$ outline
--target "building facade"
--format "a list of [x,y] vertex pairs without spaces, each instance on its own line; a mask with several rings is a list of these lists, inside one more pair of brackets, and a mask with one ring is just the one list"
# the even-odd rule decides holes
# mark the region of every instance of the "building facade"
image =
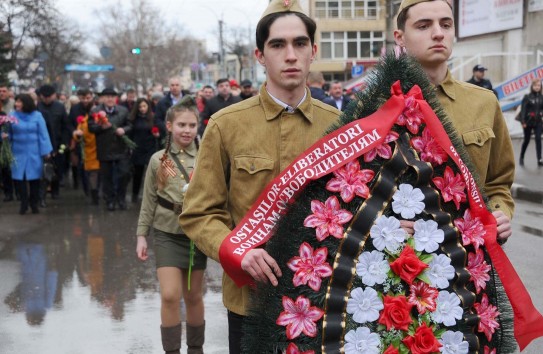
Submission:
[[[507,80],[543,63],[543,0],[481,0],[467,1],[453,0],[452,4],[456,23],[457,38],[450,64],[452,75],[461,80],[469,80],[474,65],[481,64],[488,68],[487,76],[496,84]],[[362,75],[374,66],[387,47],[389,51],[394,45],[393,32],[396,26],[395,19],[401,0],[306,0],[302,2],[310,16],[317,22],[317,31],[315,40],[318,46],[317,60],[311,65],[311,70],[322,72],[327,81],[333,80],[346,81],[352,78],[352,68],[362,69]]]
[[344,81],[350,80],[353,66],[358,66],[358,74],[363,73],[375,65],[383,52],[386,44],[387,16],[385,6],[386,0],[308,0],[307,5],[307,11],[317,24],[317,31],[315,40],[318,46],[317,59],[311,66],[311,71],[321,71],[327,81],[335,80]]

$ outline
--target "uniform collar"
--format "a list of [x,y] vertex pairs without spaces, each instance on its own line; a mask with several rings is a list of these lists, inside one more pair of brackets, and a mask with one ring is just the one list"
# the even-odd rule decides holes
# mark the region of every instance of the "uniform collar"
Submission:
[[[260,89],[260,99],[266,116],[266,120],[272,120],[278,117],[281,113],[285,111],[285,107],[280,104],[273,99],[267,91],[265,83]],[[311,96],[307,88],[305,88],[306,92],[305,95],[305,99],[296,107],[295,111],[299,110],[302,114],[309,122],[313,122],[313,105],[311,101]]]
[[451,74],[449,70],[447,70],[447,74],[444,81],[440,83],[437,87],[441,88],[445,95],[449,97],[452,101],[456,99],[455,88],[455,84],[454,79]]
[[193,157],[195,157],[197,153],[197,148],[195,142],[193,141],[188,147],[184,149],[180,149],[176,144],[172,142],[171,146],[170,151],[171,154],[176,155],[182,152],[183,152]]

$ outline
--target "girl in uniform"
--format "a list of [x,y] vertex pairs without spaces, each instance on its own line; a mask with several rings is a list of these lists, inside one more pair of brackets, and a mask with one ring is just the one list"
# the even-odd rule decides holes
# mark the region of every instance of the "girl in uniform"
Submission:
[[197,144],[198,112],[195,100],[188,96],[168,110],[166,117],[166,127],[168,132],[166,148],[157,152],[151,157],[145,177],[143,197],[137,228],[137,257],[144,262],[148,257],[147,237],[152,226],[154,233],[154,247],[161,298],[161,333],[163,347],[166,353],[180,353],[181,341],[180,303],[183,296],[186,307],[186,335],[189,354],[203,353],[204,333],[205,329],[203,295],[203,279],[207,261],[206,256],[198,250],[182,231],[178,223],[178,217],[182,209],[184,192],[188,186],[189,175],[193,170],[197,153]]

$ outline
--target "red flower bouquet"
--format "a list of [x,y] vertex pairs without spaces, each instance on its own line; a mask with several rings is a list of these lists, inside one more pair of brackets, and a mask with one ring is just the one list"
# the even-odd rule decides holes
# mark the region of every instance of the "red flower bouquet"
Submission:
[[[115,131],[117,128],[117,126],[109,121],[108,116],[107,118],[107,113],[103,111],[99,111],[94,113],[93,112],[92,116],[95,122],[100,125],[105,125],[109,123],[111,124],[111,128]],[[124,134],[124,135],[120,136],[120,137],[123,142],[128,148],[132,150],[136,148],[137,147],[136,143],[129,138],[129,137]]]

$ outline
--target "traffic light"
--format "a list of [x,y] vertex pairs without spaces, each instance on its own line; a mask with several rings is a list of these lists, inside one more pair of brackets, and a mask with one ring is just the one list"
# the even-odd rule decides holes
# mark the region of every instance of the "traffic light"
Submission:
[[131,49],[131,53],[135,55],[140,55],[141,53],[141,49],[140,47],[136,47]]

